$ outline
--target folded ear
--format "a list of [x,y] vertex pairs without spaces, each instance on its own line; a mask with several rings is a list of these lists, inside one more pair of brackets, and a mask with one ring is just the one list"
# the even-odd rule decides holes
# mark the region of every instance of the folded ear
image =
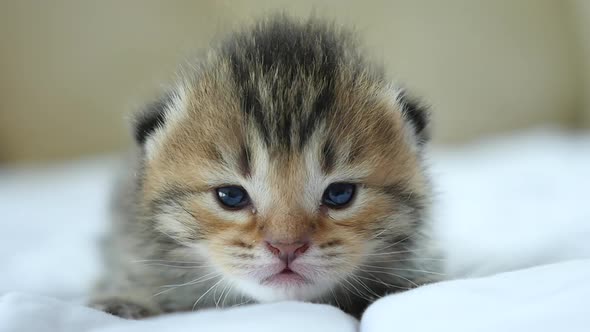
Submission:
[[419,146],[427,143],[430,139],[429,125],[430,117],[429,107],[417,98],[408,94],[404,89],[397,90],[395,99],[399,106],[404,119],[408,125],[410,125],[417,139]]
[[142,145],[146,142],[147,138],[153,134],[159,128],[163,127],[166,120],[166,112],[171,100],[169,93],[164,95],[151,103],[135,114],[132,121],[133,133],[135,139],[138,144]]

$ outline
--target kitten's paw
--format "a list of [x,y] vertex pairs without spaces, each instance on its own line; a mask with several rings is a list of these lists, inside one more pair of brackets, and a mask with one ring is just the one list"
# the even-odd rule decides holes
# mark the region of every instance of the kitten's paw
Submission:
[[161,313],[157,308],[128,299],[113,297],[111,298],[98,299],[91,302],[89,306],[95,309],[100,310],[113,315],[128,319],[139,319],[157,315]]

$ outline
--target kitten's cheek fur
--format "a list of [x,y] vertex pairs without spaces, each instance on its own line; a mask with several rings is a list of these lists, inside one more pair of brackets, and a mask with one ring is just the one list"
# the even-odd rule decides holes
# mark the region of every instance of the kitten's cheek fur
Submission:
[[136,299],[131,297],[119,296],[113,296],[109,297],[97,298],[88,303],[90,307],[125,319],[139,319],[158,315],[162,313],[156,304]]

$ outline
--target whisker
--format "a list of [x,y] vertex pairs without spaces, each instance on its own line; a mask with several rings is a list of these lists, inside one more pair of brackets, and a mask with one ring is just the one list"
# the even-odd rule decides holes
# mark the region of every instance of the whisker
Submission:
[[187,265],[175,265],[171,264],[155,263],[148,263],[145,265],[152,266],[156,266],[169,267],[181,269],[197,269],[211,267],[211,265],[193,265],[195,266]]
[[224,279],[225,278],[222,278],[218,281],[205,292],[197,299],[193,305],[192,310],[193,311],[194,311],[199,301],[205,296],[212,290],[218,286]]
[[348,288],[344,287],[347,289],[347,292],[344,292],[345,295],[347,299],[350,306],[354,305],[353,304],[351,296],[349,293],[350,291],[349,292]]
[[[183,286],[192,285],[213,279],[221,275],[220,273],[213,272],[200,277],[190,281],[182,284],[168,285],[160,286],[160,288],[168,288],[153,295],[153,298],[162,294],[166,293]],[[210,275],[215,274],[212,276]]]
[[365,269],[359,269],[360,271],[365,272],[371,272],[383,274],[390,275],[395,277],[406,281],[415,287],[419,287],[420,286],[413,281],[405,277],[395,273],[383,271],[377,271]]
[[186,243],[181,242],[181,241],[159,228],[158,227],[158,232],[165,235],[181,246],[183,247],[187,247],[190,246]]
[[210,279],[203,279],[210,276],[213,278],[217,276],[221,275],[221,273],[215,272],[210,272],[210,273],[203,275],[195,279],[188,282],[182,284],[172,285],[165,285],[160,287],[163,288],[178,286],[181,286],[194,284],[199,282],[208,280]]
[[425,251],[428,249],[413,249],[409,250],[404,250],[388,252],[381,252],[365,254],[342,254],[344,255],[354,257],[363,256],[379,256],[390,255],[408,253],[413,253],[418,252]]
[[[398,262],[411,262],[428,261],[426,260],[433,261],[446,261],[442,258],[438,258],[422,257],[418,256],[418,257],[405,258],[397,259],[384,259],[386,258],[380,259],[370,258],[369,262],[378,263],[385,263],[389,262],[393,263]],[[326,261],[343,263],[350,264],[350,262],[343,258],[339,257],[321,258],[319,259],[325,259]],[[329,268],[335,265],[331,264],[310,264],[309,265],[325,268]],[[343,253],[342,252],[342,256],[356,257],[358,256],[353,256],[349,254]],[[318,258],[317,256],[313,258]],[[363,255],[358,255],[361,256]]]
[[354,275],[351,275],[351,279],[352,278],[361,285],[361,287],[365,288],[369,293],[377,298],[381,297],[377,294],[364,283]]
[[387,246],[379,248],[380,251],[390,248],[403,242],[418,234],[418,232],[415,232],[399,240],[392,244],[387,245]]
[[171,263],[190,264],[199,264],[203,262],[201,261],[181,261],[175,260],[155,259],[144,259],[142,260],[134,260],[131,262],[136,263],[148,263],[152,262],[163,263]]
[[243,299],[244,301],[245,296],[242,293],[240,300],[241,302],[242,300],[243,302],[235,304],[230,307],[231,308],[239,306],[250,303],[251,302],[253,302],[249,299],[246,299],[244,302]]
[[359,266],[363,266],[373,268],[385,270],[405,271],[410,272],[415,272],[426,273],[444,276],[446,274],[439,272],[425,270],[419,269],[405,268],[387,267],[377,266],[373,265],[359,264]]
[[356,287],[346,279],[342,279],[342,281],[344,281],[350,285],[356,292],[352,293],[363,299],[369,301],[371,301],[371,299],[367,297]]
[[[375,279],[357,275],[356,277],[359,278],[375,282],[391,288],[395,288],[404,290],[408,290],[411,288],[395,285],[390,283],[386,283],[385,281],[379,279]],[[375,276],[373,274],[369,273],[371,276]]]
[[337,307],[343,309],[343,308],[338,301],[337,297],[334,292],[333,288],[330,288],[330,291],[334,300],[336,303]]
[[344,288],[345,290],[346,288],[346,292],[343,293],[346,294],[347,297],[350,305],[352,305],[352,302],[349,294],[354,294],[354,292],[350,290],[347,286],[341,283],[340,286]]
[[387,259],[379,260],[371,259],[370,262],[381,263],[385,263],[390,262],[394,263],[395,262],[409,262],[430,261],[445,261],[445,259],[441,258],[431,258],[415,257],[411,257],[413,258],[395,259]]
[[386,228],[384,228],[378,233],[370,238],[369,240],[373,240],[377,239],[377,238],[388,230],[388,228],[384,227]]
[[231,286],[230,287],[223,299],[222,304],[221,302],[221,307],[224,308],[225,306],[225,301],[226,301],[228,296],[232,291],[234,287],[235,286],[231,283],[229,283],[227,284]]
[[[216,301],[215,302],[216,308],[219,308],[219,303],[220,303],[223,296],[223,295],[226,291],[231,285],[230,283],[227,283],[224,288],[223,288],[218,300]],[[215,294],[216,292],[214,290],[214,300],[215,298]]]

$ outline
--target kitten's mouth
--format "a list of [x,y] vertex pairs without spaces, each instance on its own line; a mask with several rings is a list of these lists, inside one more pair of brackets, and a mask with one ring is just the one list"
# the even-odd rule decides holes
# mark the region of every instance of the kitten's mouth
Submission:
[[265,285],[276,286],[295,286],[310,283],[307,279],[298,273],[292,270],[288,267],[285,267],[282,271],[264,279],[260,282]]

